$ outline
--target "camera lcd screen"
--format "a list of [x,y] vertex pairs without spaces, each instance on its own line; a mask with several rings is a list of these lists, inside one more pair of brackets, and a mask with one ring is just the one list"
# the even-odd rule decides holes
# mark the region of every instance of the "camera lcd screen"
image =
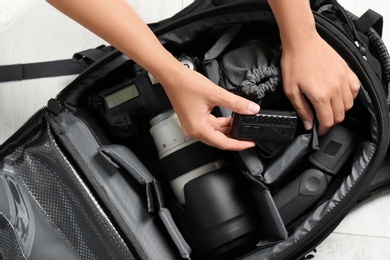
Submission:
[[137,97],[139,96],[139,92],[135,84],[132,84],[116,92],[104,97],[107,108],[108,109],[114,108],[115,107],[127,101]]

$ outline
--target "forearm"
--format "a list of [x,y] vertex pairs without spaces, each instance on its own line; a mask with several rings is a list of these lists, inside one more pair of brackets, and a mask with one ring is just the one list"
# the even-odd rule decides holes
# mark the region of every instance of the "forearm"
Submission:
[[305,41],[311,37],[316,34],[315,23],[313,15],[310,8],[309,2],[306,0],[268,0],[270,6],[274,14],[278,24],[280,32],[280,35],[284,48],[293,48],[300,45]]
[[[122,0],[48,0],[48,2],[59,10],[108,42],[114,46],[123,53],[126,54],[151,73],[158,78],[164,76],[169,69],[176,70],[178,65],[176,60],[161,44],[145,23],[135,12],[126,1]],[[161,64],[164,64],[164,73],[162,70]]]

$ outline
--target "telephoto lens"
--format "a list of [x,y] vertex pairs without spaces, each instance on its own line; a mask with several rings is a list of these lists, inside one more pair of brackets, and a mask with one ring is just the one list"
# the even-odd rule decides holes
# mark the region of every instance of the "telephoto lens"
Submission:
[[222,151],[189,137],[183,134],[178,118],[174,111],[170,110],[155,117],[150,121],[150,131],[157,149],[163,170],[176,197],[177,203],[173,203],[171,209],[176,222],[193,251],[192,258],[211,259],[216,259],[220,258],[227,259],[244,247],[248,246],[255,239],[256,227],[256,215],[247,184],[242,174],[235,168],[228,164]]

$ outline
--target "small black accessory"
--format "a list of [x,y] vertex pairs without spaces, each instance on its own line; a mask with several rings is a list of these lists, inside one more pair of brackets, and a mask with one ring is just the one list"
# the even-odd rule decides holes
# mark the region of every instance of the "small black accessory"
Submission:
[[255,115],[244,115],[233,113],[233,119],[231,131],[231,137],[242,140],[252,140],[258,142],[268,142],[285,143],[293,141],[297,127],[298,119],[297,115],[295,111],[285,111],[277,110],[261,109],[260,113]]
[[295,179],[293,180],[274,195],[274,201],[286,226],[291,223],[307,209],[317,201],[326,191],[334,175],[336,175],[354,151],[359,139],[355,133],[348,129],[336,124],[320,142],[320,149],[311,154],[309,161],[316,167],[312,167],[306,170]]

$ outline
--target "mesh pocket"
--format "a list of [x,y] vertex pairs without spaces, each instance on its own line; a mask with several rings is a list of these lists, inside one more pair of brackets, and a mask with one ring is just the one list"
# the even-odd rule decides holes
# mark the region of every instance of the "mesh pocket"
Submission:
[[42,130],[14,152],[12,157],[17,175],[21,178],[51,224],[62,234],[63,238],[74,250],[82,259],[134,259],[129,249],[99,205],[72,165],[61,151],[57,144],[48,127]]
[[22,250],[17,238],[17,235],[12,225],[3,214],[0,213],[0,242],[1,240],[0,247],[0,260],[7,259],[22,260],[27,259]]

